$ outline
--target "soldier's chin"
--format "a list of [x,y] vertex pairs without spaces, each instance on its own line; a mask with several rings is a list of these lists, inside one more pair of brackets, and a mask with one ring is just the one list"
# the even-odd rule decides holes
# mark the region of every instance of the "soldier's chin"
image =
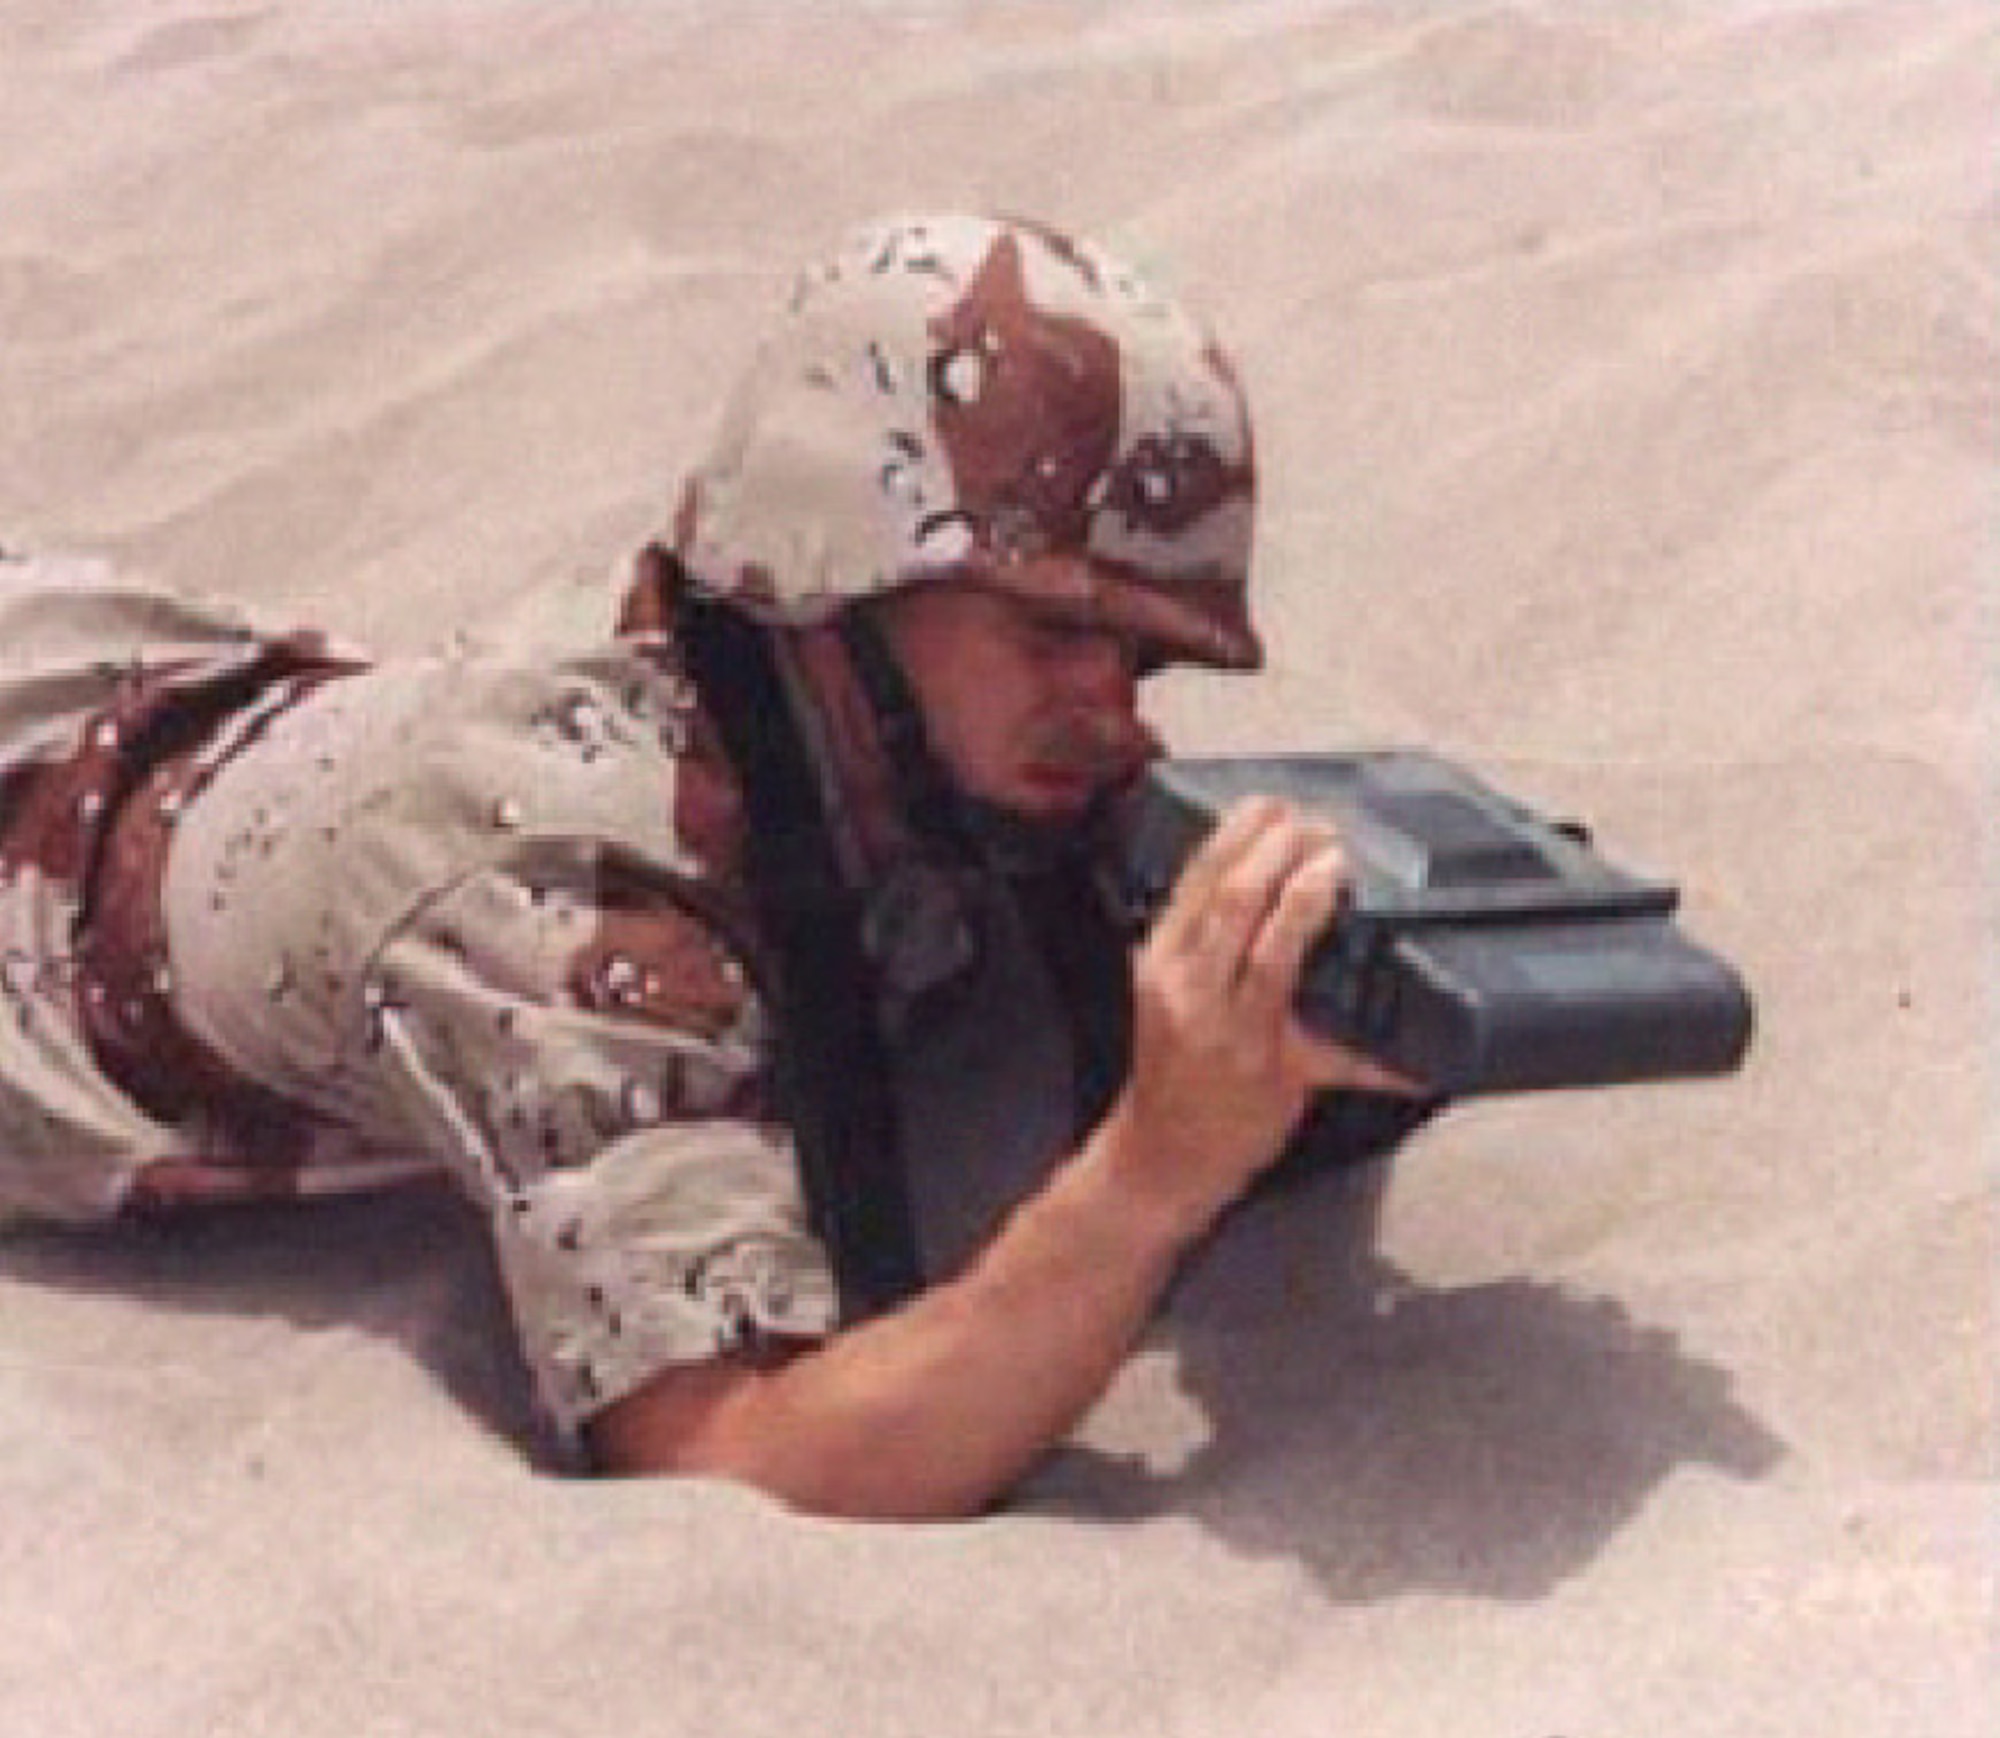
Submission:
[[959,813],[979,842],[990,860],[1023,872],[1069,859],[1076,849],[1101,836],[1113,810],[1115,792],[1098,780],[1080,800],[1071,786],[997,798],[966,796]]
[[1060,824],[1080,820],[1096,807],[1108,784],[1103,768],[1051,763],[1024,768],[1001,804],[1022,819],[1045,824]]

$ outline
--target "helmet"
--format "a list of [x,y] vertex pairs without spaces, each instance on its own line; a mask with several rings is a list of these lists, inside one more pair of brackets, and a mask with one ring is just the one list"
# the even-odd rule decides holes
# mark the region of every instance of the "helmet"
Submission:
[[1025,222],[952,215],[883,221],[854,234],[833,258],[802,276],[780,323],[731,399],[712,453],[687,482],[671,545],[696,588],[772,626],[821,622],[857,600],[928,582],[978,583],[1134,637],[1150,664],[1176,660],[1254,669],[1263,655],[1246,613],[1255,473],[1246,404],[1228,359],[1186,313],[1095,246]]

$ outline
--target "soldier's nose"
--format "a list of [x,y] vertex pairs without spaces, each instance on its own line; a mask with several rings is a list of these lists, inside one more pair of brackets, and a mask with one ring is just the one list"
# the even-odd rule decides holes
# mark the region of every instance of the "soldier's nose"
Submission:
[[1096,633],[1079,642],[1069,673],[1073,692],[1092,707],[1128,715],[1136,710],[1138,671],[1134,650],[1123,637]]

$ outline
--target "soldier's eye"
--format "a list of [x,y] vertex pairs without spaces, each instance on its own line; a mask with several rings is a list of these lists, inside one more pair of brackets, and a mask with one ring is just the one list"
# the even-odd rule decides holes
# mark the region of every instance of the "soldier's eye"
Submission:
[[1137,649],[1125,636],[1104,628],[1064,618],[1038,618],[1028,624],[1030,655],[1041,661],[1065,666],[1085,660],[1095,660],[1110,653],[1135,672],[1138,662]]
[[1053,655],[1060,655],[1078,649],[1097,637],[1096,630],[1063,618],[1051,617],[1032,617],[1026,623],[1027,637],[1036,648]]

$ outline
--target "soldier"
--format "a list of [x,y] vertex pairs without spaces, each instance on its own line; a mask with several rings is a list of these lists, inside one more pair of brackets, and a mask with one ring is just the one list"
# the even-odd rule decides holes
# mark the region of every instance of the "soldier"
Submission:
[[375,1185],[442,1168],[482,1209],[539,1399],[592,1467],[733,1476],[810,1511],[871,1516],[964,1515],[1003,1494],[1101,1393],[1187,1250],[1274,1161],[1321,1094],[1409,1094],[1411,1084],[1298,1028],[1289,1006],[1304,952],[1342,896],[1338,840],[1274,803],[1250,802],[1226,819],[1136,952],[1106,898],[1103,872],[1115,796],[1159,749],[1136,710],[1139,681],[1174,661],[1253,670],[1262,656],[1245,607],[1255,477],[1246,408],[1228,363],[1187,315],[1098,248],[1024,223],[944,216],[875,225],[806,277],[739,390],[667,536],[636,558],[617,637],[594,655],[370,660],[311,636],[269,636],[87,565],[0,561],[0,1210],[81,1219]]

